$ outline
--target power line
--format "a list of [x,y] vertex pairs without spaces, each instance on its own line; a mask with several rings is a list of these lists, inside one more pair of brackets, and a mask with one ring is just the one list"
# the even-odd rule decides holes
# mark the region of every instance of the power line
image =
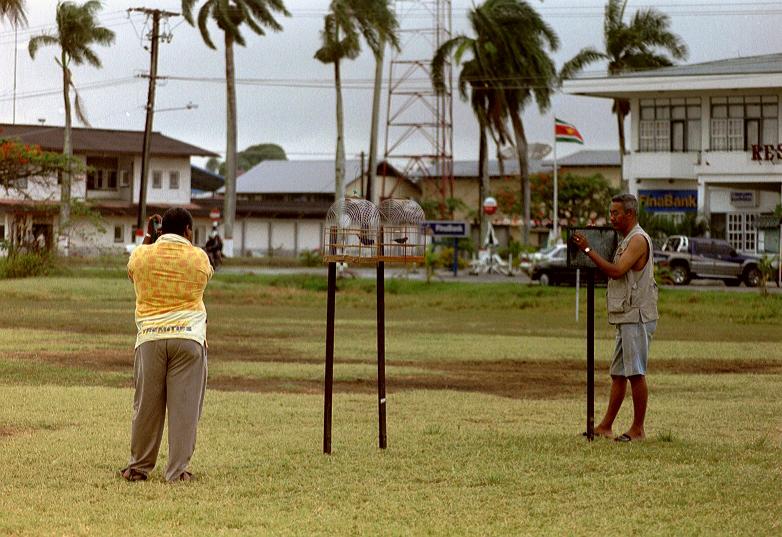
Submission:
[[[661,4],[632,4],[628,6],[628,14],[647,9],[655,9],[668,16],[759,16],[782,15],[782,10],[778,1],[758,1],[756,2],[710,2],[698,3],[688,2]],[[574,17],[604,17],[604,3],[591,5],[578,4],[556,5],[544,5],[536,6],[536,10],[544,16],[557,18]],[[98,19],[103,26],[112,27],[122,26],[127,23],[128,15],[124,9],[103,13]],[[39,33],[55,30],[56,24],[51,23],[18,28],[19,38],[23,40]],[[324,9],[290,9],[293,18],[321,18],[329,12]],[[405,13],[404,18],[430,18],[431,14],[423,7]],[[455,7],[453,18],[466,18],[470,5]],[[13,41],[14,30],[0,32],[0,44],[7,44]],[[182,24],[183,20],[176,24],[172,30]]]
[[[138,83],[141,80],[137,77],[123,77],[79,85],[75,88],[80,92],[115,87]],[[21,93],[17,93],[16,99],[29,99],[49,96],[52,95],[62,95],[62,87],[58,88],[52,88],[40,90],[33,90]],[[7,102],[12,100],[13,96],[0,97],[0,102]]]

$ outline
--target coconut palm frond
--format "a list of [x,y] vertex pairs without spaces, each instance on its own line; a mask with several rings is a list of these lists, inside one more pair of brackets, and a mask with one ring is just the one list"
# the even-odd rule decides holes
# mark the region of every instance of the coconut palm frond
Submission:
[[51,35],[45,34],[41,34],[30,39],[28,46],[28,51],[30,56],[34,59],[38,51],[41,47],[48,46],[55,46],[59,44],[59,42],[57,38]]
[[74,111],[79,122],[88,127],[92,127],[86,115],[86,111],[84,107],[83,102],[75,86],[71,82],[71,87],[73,91],[74,95]]
[[287,17],[291,15],[284,5],[283,0],[205,0],[199,10],[197,17],[194,21],[193,11],[199,0],[182,0],[182,12],[187,22],[192,26],[197,26],[204,42],[209,48],[216,49],[208,28],[208,23],[211,19],[216,22],[221,31],[229,34],[235,43],[244,47],[247,43],[241,31],[242,25],[246,25],[253,33],[263,36],[268,29],[277,32],[284,29],[276,17],[280,15]]
[[0,21],[4,19],[8,21],[13,27],[26,26],[28,22],[25,10],[24,0],[0,0]]

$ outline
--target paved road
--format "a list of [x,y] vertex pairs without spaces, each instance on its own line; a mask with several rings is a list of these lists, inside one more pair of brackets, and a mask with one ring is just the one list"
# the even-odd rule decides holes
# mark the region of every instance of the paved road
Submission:
[[[516,282],[521,284],[538,285],[537,281],[533,283],[528,276],[522,273],[510,277],[499,274],[492,274],[470,275],[467,270],[462,270],[455,277],[452,272],[440,271],[435,275],[434,280],[444,282],[453,281],[475,283],[508,282]],[[303,274],[326,275],[326,267],[279,267],[257,266],[223,266],[219,272],[234,274],[251,274],[270,275]],[[721,280],[693,280],[688,286],[663,286],[671,289],[694,290],[714,290],[743,293],[750,292],[758,293],[758,288],[749,288],[742,285],[738,287],[728,287]],[[387,268],[385,272],[385,279],[402,278],[423,281],[426,277],[425,271],[421,269],[413,271],[397,268]],[[376,272],[374,268],[351,268],[346,271],[344,275],[362,278],[375,278]],[[771,283],[768,287],[769,293],[782,295],[782,289]]]

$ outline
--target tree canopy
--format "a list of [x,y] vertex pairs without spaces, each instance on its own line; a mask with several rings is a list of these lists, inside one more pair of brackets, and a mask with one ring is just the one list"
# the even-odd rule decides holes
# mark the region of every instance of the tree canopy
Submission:
[[[22,179],[34,179],[41,182],[52,182],[56,173],[68,169],[69,158],[61,153],[44,151],[37,145],[26,144],[17,140],[0,138],[0,185],[6,190],[19,190],[17,180]],[[71,171],[76,168],[77,163],[73,162],[70,167]]]
[[[246,149],[237,153],[237,168],[244,172],[248,171],[261,162],[268,160],[288,160],[285,151],[281,146],[271,143],[262,143],[247,147]],[[213,173],[218,173],[225,176],[225,163],[216,158],[210,158],[206,164],[207,169]]]

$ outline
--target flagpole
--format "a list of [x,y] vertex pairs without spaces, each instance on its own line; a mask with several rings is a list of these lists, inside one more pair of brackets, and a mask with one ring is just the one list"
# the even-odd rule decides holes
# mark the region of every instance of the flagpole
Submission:
[[558,218],[558,177],[557,154],[557,144],[556,121],[556,117],[554,117],[554,129],[553,152],[554,171],[553,176],[553,226],[554,244],[558,243],[560,238]]

